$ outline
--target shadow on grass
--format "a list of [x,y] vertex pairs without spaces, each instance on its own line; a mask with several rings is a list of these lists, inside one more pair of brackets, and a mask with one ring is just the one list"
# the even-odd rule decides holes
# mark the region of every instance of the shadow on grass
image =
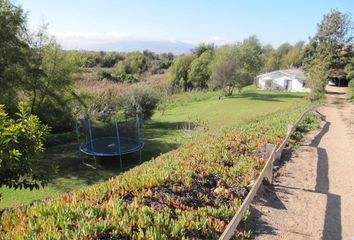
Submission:
[[150,121],[145,125],[144,134],[144,139],[145,145],[141,152],[122,156],[122,169],[120,166],[120,157],[96,158],[86,156],[79,153],[77,142],[72,142],[48,148],[42,159],[43,167],[48,167],[52,163],[57,166],[58,171],[51,180],[50,185],[61,191],[69,191],[73,189],[77,189],[79,185],[91,185],[108,179],[118,175],[143,162],[148,161],[162,154],[178,148],[181,144],[178,128],[186,123],[183,122],[164,122]]
[[230,98],[245,98],[250,100],[267,101],[279,102],[284,101],[281,99],[285,99],[304,98],[305,96],[305,94],[299,93],[283,92],[277,91],[273,93],[269,92],[246,92],[239,94],[234,95],[229,97]]

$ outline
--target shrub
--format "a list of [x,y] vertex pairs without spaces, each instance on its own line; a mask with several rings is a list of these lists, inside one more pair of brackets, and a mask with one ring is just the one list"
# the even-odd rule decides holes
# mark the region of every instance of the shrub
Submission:
[[123,96],[123,106],[128,115],[135,115],[138,113],[142,113],[143,117],[145,120],[151,118],[157,105],[159,101],[159,97],[155,91],[148,87],[140,86],[141,87],[136,86],[129,89]]
[[16,188],[39,188],[40,185],[44,186],[47,181],[43,174],[35,170],[39,168],[37,167],[39,154],[44,151],[43,142],[45,137],[48,132],[48,128],[42,124],[36,116],[30,115],[26,112],[24,107],[20,106],[17,120],[10,119],[6,113],[5,113],[3,105],[0,105],[0,187],[4,186]]
[[123,60],[123,56],[120,55],[120,54],[113,52],[111,52],[106,54],[100,58],[100,66],[103,67],[110,68],[114,66],[118,61]]
[[131,83],[135,83],[139,81],[139,79],[132,74],[122,73],[117,73],[113,75],[112,76],[113,80],[118,82]]
[[100,70],[102,71],[97,72],[96,77],[97,80],[115,80],[117,79],[113,77],[112,74],[104,70]]

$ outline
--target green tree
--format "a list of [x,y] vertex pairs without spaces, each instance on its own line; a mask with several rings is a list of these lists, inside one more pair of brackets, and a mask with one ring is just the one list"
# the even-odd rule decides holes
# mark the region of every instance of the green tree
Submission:
[[191,82],[189,81],[188,77],[188,73],[190,65],[192,62],[196,57],[196,55],[192,54],[188,54],[190,55],[182,55],[174,60],[172,64],[169,69],[169,77],[168,77],[173,87],[173,88],[177,88],[181,87],[185,91],[192,88],[193,86]]
[[31,114],[37,115],[42,122],[51,126],[54,132],[70,130],[73,122],[73,118],[71,108],[71,104],[74,99],[73,83],[74,75],[78,70],[77,63],[75,59],[64,53],[60,47],[52,37],[48,36],[45,27],[37,32],[32,36],[31,61],[28,77],[27,75],[24,89],[28,98],[28,104]]
[[[311,77],[308,81],[323,79],[323,84],[308,83],[311,85],[322,88],[314,90],[314,94],[322,96],[325,90],[325,86],[329,78],[336,80],[336,76],[338,72],[343,72],[344,67],[348,61],[347,53],[343,53],[347,45],[351,43],[353,39],[352,33],[353,27],[353,23],[351,22],[351,18],[349,14],[344,14],[337,10],[333,10],[326,14],[325,14],[322,21],[318,26],[317,32],[315,36],[311,38],[310,42],[306,47],[304,52],[303,67],[308,71],[308,75],[318,74],[318,77]],[[319,71],[320,70],[324,71],[321,74]],[[321,66],[313,66],[317,64]],[[318,71],[314,71],[313,69],[317,69]]]
[[302,55],[304,50],[305,44],[303,41],[299,41],[301,42],[297,42],[294,46],[292,46],[290,50],[287,54],[283,55],[280,61],[281,61],[281,68],[289,68],[294,67],[298,68],[302,66]]
[[211,73],[210,64],[212,60],[212,53],[209,51],[205,51],[197,58],[192,61],[189,68],[188,75],[188,79],[191,84],[192,84],[193,88],[204,89],[208,87],[207,82],[209,81]]
[[118,61],[122,61],[124,59],[123,56],[118,53],[114,52],[108,52],[110,53],[105,53],[100,59],[100,65],[101,67],[110,68],[114,66]]
[[21,82],[25,74],[25,70],[28,64],[28,54],[29,48],[25,16],[22,9],[12,4],[7,0],[0,0],[0,83],[1,89],[0,100],[0,104],[5,104],[12,116],[15,112],[17,107],[17,90],[21,88],[22,84]]
[[125,93],[122,98],[123,100],[123,107],[127,114],[131,116],[134,116],[140,112],[145,120],[150,119],[154,112],[156,108],[159,101],[159,97],[157,93],[152,89],[146,86],[144,87],[140,86],[136,86],[129,89]]
[[352,98],[354,98],[354,57],[352,57],[350,61],[346,66],[344,70],[346,74],[346,78],[348,81],[348,87],[351,89],[352,93]]
[[306,85],[308,87],[311,89],[310,100],[313,101],[320,99],[324,96],[324,91],[326,83],[325,78],[326,80],[326,63],[323,62],[321,58],[317,58],[312,60],[312,64],[307,67],[306,74],[307,78]]
[[20,111],[17,115],[17,120],[11,119],[6,113],[3,105],[0,105],[0,187],[6,186],[12,188],[31,188],[29,189],[37,188],[46,184],[48,180],[48,172],[44,172],[40,169],[39,156],[44,150],[43,145],[44,138],[48,132],[48,128],[40,123],[39,119],[36,117],[27,113],[23,107],[19,107]]
[[213,52],[215,48],[215,45],[212,43],[208,44],[206,43],[202,43],[200,44],[191,51],[198,57],[201,56],[203,53],[209,51],[209,52]]
[[236,88],[240,92],[243,87],[253,83],[254,79],[259,72],[262,66],[262,60],[261,53],[259,48],[253,44],[251,44],[247,41],[244,41],[244,43],[227,46],[217,50],[215,58],[212,65],[212,81],[216,87],[223,89],[227,95],[232,95],[233,91]]

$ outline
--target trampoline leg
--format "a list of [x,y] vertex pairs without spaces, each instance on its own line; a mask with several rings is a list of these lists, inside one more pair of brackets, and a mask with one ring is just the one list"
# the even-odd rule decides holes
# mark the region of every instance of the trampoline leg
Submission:
[[122,170],[122,156],[120,154],[120,167]]
[[139,154],[140,161],[139,161],[141,164],[142,160],[142,151],[140,149]]

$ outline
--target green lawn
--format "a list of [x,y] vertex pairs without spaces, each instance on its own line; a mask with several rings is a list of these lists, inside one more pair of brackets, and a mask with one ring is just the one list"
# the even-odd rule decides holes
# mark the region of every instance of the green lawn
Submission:
[[[217,93],[206,93],[205,98],[199,93],[185,93],[174,96],[173,107],[166,111],[164,115],[157,111],[153,117],[144,127],[144,132],[146,145],[142,153],[143,161],[147,161],[157,156],[210,133],[218,133],[223,129],[228,128],[256,117],[270,113],[296,105],[306,103],[305,94],[281,92],[257,91],[252,87],[246,87],[241,95],[236,94],[231,97],[223,97],[220,101]],[[30,191],[28,190],[16,190],[4,188],[0,189],[0,193],[3,197],[0,201],[0,208],[9,207],[14,207],[20,204],[29,204],[35,200],[52,197],[74,189],[79,189],[100,182],[117,175],[132,165],[139,163],[139,155],[128,156],[123,158],[124,170],[120,169],[118,159],[98,159],[94,169],[86,166],[82,161],[94,163],[93,159],[88,159],[81,157],[78,153],[78,144],[74,142],[70,143],[49,148],[44,155],[43,161],[53,161],[57,165],[59,169],[58,173],[47,187],[43,189]],[[196,122],[197,120],[202,124],[194,130],[187,130],[190,122]]]

